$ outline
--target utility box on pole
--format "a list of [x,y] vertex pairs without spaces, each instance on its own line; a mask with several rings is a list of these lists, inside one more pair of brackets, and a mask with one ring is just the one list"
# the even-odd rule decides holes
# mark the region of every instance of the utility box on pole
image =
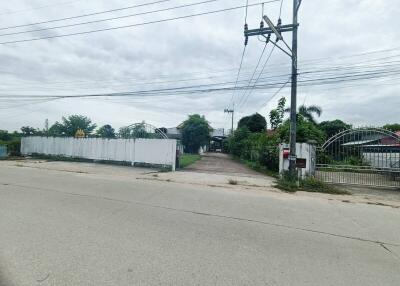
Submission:
[[[315,172],[316,162],[316,146],[311,144],[305,143],[296,143],[296,166],[298,170],[298,175],[299,179],[303,179],[310,176],[314,176]],[[290,153],[290,144],[280,144],[279,153],[279,172],[280,176],[289,171]]]

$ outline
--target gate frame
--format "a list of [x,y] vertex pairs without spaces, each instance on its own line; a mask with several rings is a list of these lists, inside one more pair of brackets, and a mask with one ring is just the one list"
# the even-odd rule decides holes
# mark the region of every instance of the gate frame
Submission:
[[[392,185],[383,180],[379,180],[372,175],[382,174],[392,176],[395,178],[400,176],[400,167],[379,167],[374,166],[350,165],[344,165],[324,164],[318,163],[318,159],[319,151],[317,153],[316,176],[318,171],[323,172],[321,169],[332,169],[332,172],[328,172],[332,177],[334,173],[338,172],[338,177],[326,182],[331,183],[376,187],[400,188],[400,183]],[[359,132],[381,135],[392,138],[400,145],[400,136],[389,130],[377,127],[361,127],[357,128],[351,128],[341,131],[327,139],[324,143],[318,150],[326,154],[328,147],[329,147],[336,142],[340,143],[340,139],[347,135]],[[363,173],[366,171],[372,171],[369,173],[364,174],[372,174],[364,182],[360,174],[358,179],[357,176],[347,178],[341,177],[340,173],[354,168],[355,172],[349,172],[354,174]],[[383,143],[382,147],[386,145]]]

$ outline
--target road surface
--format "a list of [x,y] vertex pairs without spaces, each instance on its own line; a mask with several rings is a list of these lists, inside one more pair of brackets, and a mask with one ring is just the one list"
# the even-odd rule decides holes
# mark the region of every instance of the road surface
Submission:
[[336,200],[292,195],[255,189],[242,190],[225,187],[213,187],[157,180],[159,175],[150,170],[90,164],[67,163],[29,164],[14,162],[0,162],[0,273],[1,285],[97,285],[318,285],[361,285],[400,285],[400,210],[392,207],[347,203]]

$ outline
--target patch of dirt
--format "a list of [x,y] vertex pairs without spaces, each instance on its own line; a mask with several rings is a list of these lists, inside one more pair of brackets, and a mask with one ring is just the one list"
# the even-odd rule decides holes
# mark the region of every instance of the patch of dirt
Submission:
[[202,159],[198,161],[184,169],[184,171],[197,172],[203,173],[222,174],[234,174],[238,176],[260,176],[260,173],[253,170],[244,165],[237,162],[231,159],[228,155],[220,153],[207,153],[202,155]]

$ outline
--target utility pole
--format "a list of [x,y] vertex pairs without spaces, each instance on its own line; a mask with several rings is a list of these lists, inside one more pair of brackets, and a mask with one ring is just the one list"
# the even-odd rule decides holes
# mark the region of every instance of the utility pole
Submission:
[[226,109],[225,108],[224,113],[230,113],[232,114],[231,119],[231,135],[233,135],[234,119],[234,108],[232,109]]
[[[291,178],[295,178],[297,176],[296,167],[296,144],[297,122],[297,75],[298,77],[297,68],[297,59],[298,25],[298,13],[302,0],[293,0],[293,23],[288,25],[282,25],[280,18],[276,26],[271,21],[265,14],[263,18],[269,27],[265,27],[263,22],[260,23],[260,28],[249,30],[246,23],[244,32],[246,44],[250,36],[262,36],[266,39],[266,43],[271,43],[290,57],[292,65],[291,67],[292,71],[291,80],[291,95],[290,118],[290,139],[289,170]],[[285,32],[292,32],[292,48],[285,41],[282,35]],[[277,40],[271,41],[271,35],[275,34]],[[281,47],[278,43],[280,40],[286,46]]]
[[298,21],[298,10],[302,0],[293,0],[293,21],[292,44],[292,69],[291,92],[290,120],[290,140],[289,163],[289,171],[291,178],[295,178],[297,174],[296,173],[296,158],[297,160],[296,151],[296,145],[297,123],[297,75],[298,77],[297,68],[297,53],[298,45],[297,47]]

